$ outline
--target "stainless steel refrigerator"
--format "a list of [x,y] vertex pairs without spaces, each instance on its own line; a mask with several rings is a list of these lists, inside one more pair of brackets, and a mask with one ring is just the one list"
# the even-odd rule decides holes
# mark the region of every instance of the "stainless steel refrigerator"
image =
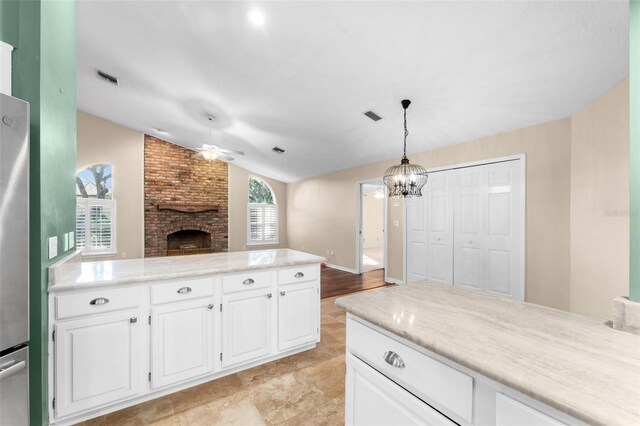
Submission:
[[29,148],[29,104],[23,101],[0,93],[0,302],[0,424],[13,426],[28,425],[29,421],[28,372],[29,308],[29,276],[28,272],[29,256],[28,223],[29,219],[28,202],[29,197],[28,174]]

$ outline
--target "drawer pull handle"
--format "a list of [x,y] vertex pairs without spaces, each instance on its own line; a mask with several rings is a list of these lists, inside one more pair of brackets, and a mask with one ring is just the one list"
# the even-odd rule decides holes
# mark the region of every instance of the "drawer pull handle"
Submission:
[[300,272],[298,272],[295,274],[295,278],[300,278],[304,277],[304,273]]
[[283,296],[285,296],[286,292],[285,294],[285,291],[280,291],[280,295]]
[[249,285],[254,284],[255,281],[251,278],[249,278],[243,281],[244,286],[245,285]]
[[90,305],[103,305],[109,303],[109,299],[103,297],[99,297],[89,301]]
[[178,295],[179,294],[187,294],[191,292],[193,290],[189,287],[183,287],[177,290]]
[[272,293],[269,293],[265,296],[267,296],[267,298],[272,298]]
[[405,364],[401,357],[396,353],[392,351],[387,351],[384,355],[384,361],[388,363],[390,365],[397,368],[404,368]]

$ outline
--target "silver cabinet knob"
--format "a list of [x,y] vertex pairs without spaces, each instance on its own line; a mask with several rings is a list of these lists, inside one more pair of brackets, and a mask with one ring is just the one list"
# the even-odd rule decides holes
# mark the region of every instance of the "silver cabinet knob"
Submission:
[[280,295],[283,296],[285,296],[286,292],[285,294],[285,291],[280,291]]
[[437,237],[437,239],[435,240],[440,241],[441,239],[441,237]]
[[131,317],[130,319],[130,323],[137,323],[137,317]]
[[191,292],[193,290],[189,287],[183,287],[177,290],[178,295],[179,294],[187,294]]
[[103,305],[109,303],[109,298],[99,297],[89,301],[90,305]]
[[469,239],[468,244],[472,244],[473,242],[474,241],[470,240]]
[[401,357],[396,353],[392,351],[387,351],[384,355],[384,361],[386,362],[392,366],[398,368],[404,368],[405,364]]
[[304,273],[300,272],[298,272],[294,275],[296,279],[297,278],[300,278],[304,277]]
[[249,279],[245,279],[243,282],[244,285],[249,285],[254,284],[255,281],[251,278],[247,278]]
[[267,298],[272,298],[272,293],[269,293],[265,296],[267,296]]
[[210,310],[212,310],[214,307],[214,305],[212,304],[210,304],[206,307]]

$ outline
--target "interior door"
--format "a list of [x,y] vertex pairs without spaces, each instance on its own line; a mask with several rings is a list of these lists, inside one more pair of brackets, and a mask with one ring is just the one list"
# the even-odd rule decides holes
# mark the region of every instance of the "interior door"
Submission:
[[[427,279],[427,235],[425,202],[424,198],[405,199],[407,224],[406,223],[407,247],[407,282],[414,282]],[[427,185],[430,185],[428,180]]]
[[222,365],[225,367],[253,360],[271,354],[272,309],[273,297],[271,287],[259,290],[240,292],[223,297],[222,328]]
[[455,259],[454,276],[454,284],[479,290],[484,288],[484,231],[485,185],[484,181],[485,173],[485,166],[475,166],[457,170],[454,200],[454,255]]
[[430,183],[426,193],[426,206],[427,212],[425,219],[427,230],[427,276],[429,280],[449,283],[453,283],[454,256],[453,195],[454,171],[448,170],[430,174]]
[[159,307],[153,308],[152,312],[151,333],[152,361],[151,370],[152,387],[157,388],[203,375],[213,371],[214,305],[210,299],[198,299],[193,301],[175,303]]
[[280,286],[278,289],[278,347],[280,351],[316,341],[318,337],[318,281],[308,281],[303,283]]
[[140,351],[140,328],[138,312],[125,312],[59,323],[55,327],[55,336],[56,414],[60,417],[137,395],[140,387],[140,371],[139,367]]
[[484,273],[485,291],[500,295],[513,297],[520,300],[524,299],[522,280],[521,252],[522,248],[522,234],[524,226],[522,222],[522,165],[520,160],[491,164],[484,167],[486,187],[485,198],[486,212],[485,219],[485,268]]

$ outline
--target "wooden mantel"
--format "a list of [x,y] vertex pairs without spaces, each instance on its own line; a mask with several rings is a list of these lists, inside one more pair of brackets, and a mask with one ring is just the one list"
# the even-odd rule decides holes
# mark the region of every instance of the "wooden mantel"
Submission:
[[206,212],[210,211],[217,212],[219,211],[219,205],[193,205],[173,204],[163,203],[157,205],[157,210],[169,210],[187,213],[195,213]]

